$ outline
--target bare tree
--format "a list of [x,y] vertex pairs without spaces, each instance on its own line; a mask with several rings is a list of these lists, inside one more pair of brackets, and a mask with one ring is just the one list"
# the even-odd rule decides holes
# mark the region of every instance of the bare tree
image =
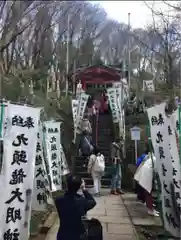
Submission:
[[[49,87],[53,90],[60,90],[64,88],[66,63],[67,59],[66,52],[69,45],[69,71],[73,71],[73,66],[80,67],[83,65],[88,65],[107,60],[108,64],[118,63],[124,57],[123,50],[126,45],[128,34],[128,27],[124,24],[120,24],[115,21],[109,20],[104,10],[99,5],[81,1],[52,1],[23,1],[19,2],[15,1],[4,1],[0,3],[1,20],[0,23],[0,70],[1,74],[15,76],[19,81],[19,85],[28,87],[33,84],[34,90],[40,90],[46,93]],[[13,79],[7,78],[4,83],[8,83]]]

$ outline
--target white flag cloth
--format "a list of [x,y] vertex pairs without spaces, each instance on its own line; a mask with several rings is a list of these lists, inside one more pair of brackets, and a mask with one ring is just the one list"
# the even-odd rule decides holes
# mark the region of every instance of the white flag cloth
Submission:
[[73,117],[74,129],[74,142],[76,138],[76,134],[77,124],[76,126],[77,117],[78,103],[79,101],[77,99],[73,99],[72,102],[72,113]]
[[[1,109],[0,116],[0,118],[2,113],[2,122],[1,137],[3,138],[5,134],[7,126],[7,116],[8,102],[4,103],[1,104]],[[2,106],[3,104],[3,108]]]
[[43,157],[42,138],[42,130],[40,126],[39,128],[39,132],[37,136],[37,143],[36,152],[35,169],[34,188],[32,204],[32,210],[41,211],[47,211],[47,203],[49,203],[49,205],[52,201],[52,196],[50,190],[50,184],[49,182],[45,164],[44,155]]
[[156,158],[156,166],[160,181],[161,185],[162,210],[165,229],[170,232],[173,236],[178,237],[180,236],[180,227],[175,213],[174,204],[172,197],[172,193],[171,186],[175,186],[173,172],[173,167],[172,163],[173,159],[173,151],[172,147],[174,146],[173,139],[171,140],[170,136],[170,131],[171,127],[167,117],[165,114],[165,103],[164,103],[148,109],[147,109],[150,126],[151,137],[154,150]]
[[49,174],[51,181],[51,190],[53,191],[62,190],[61,167],[60,169],[61,162],[60,151],[60,127],[61,123],[59,122],[48,121],[44,123],[45,129],[44,127],[45,134],[45,138],[47,153],[47,157],[49,168]]
[[135,173],[134,178],[139,184],[141,186],[148,192],[151,193],[152,189],[153,177],[153,164],[154,164],[156,160],[155,156],[151,156],[151,154],[149,154],[145,159],[143,162],[138,168]]
[[179,122],[178,109],[176,111],[175,110],[171,116],[171,120],[174,130],[174,131],[178,132],[177,133],[179,137]]
[[108,96],[110,107],[112,112],[113,122],[117,123],[119,124],[120,136],[121,138],[122,136],[124,140],[125,138],[125,126],[124,109],[123,110],[124,102],[124,97],[123,86],[122,82],[116,82],[113,84],[113,88],[110,88],[106,91],[108,91]]
[[60,150],[61,164],[61,175],[66,175],[70,173],[67,161],[65,155],[62,145],[60,143]]
[[78,99],[79,100],[74,100],[72,101],[72,105],[73,117],[75,122],[74,123],[74,141],[75,143],[76,135],[77,133],[81,133],[81,125],[84,115],[87,103],[89,96],[90,95],[88,95],[84,92],[83,91]]
[[[177,204],[179,205],[177,206],[181,206],[181,170],[180,159],[180,155],[179,150],[180,152],[179,139],[179,127],[178,114],[178,110],[177,110],[168,118],[167,119],[169,128],[168,130],[170,142],[170,149],[172,161],[173,171],[173,178],[174,190]],[[181,217],[181,212],[180,214],[180,219]]]
[[31,214],[31,203],[33,188],[33,183],[35,168],[36,145],[37,141],[38,125],[40,114],[40,109],[24,106],[9,104],[7,111],[7,127],[4,139],[4,152],[3,173],[4,188],[1,192],[0,204],[1,208],[0,215],[0,239],[5,240],[12,236],[18,240],[29,238],[29,226]]
[[74,128],[76,125],[77,111],[78,107],[78,100],[74,99],[72,101],[72,110],[73,116]]
[[120,116],[119,112],[119,108],[117,103],[116,88],[108,88],[107,90],[108,98],[112,114],[112,118],[114,123],[119,123],[119,116]]

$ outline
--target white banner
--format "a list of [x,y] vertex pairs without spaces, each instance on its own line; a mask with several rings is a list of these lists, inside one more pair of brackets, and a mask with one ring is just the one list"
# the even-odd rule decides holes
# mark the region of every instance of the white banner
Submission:
[[64,153],[62,145],[60,143],[60,150],[61,164],[61,175],[66,175],[70,173],[67,161],[65,155],[65,153]]
[[44,179],[45,178],[44,184],[45,182],[45,191],[47,198],[47,203],[54,206],[54,202],[51,191],[51,184],[50,171],[50,166],[48,160],[48,153],[46,143],[46,134],[44,124],[40,123],[39,131],[40,141],[41,142],[43,159],[44,160],[43,163],[44,166],[43,166],[46,172]]
[[178,133],[178,137],[179,135],[179,122],[178,109],[176,111],[175,110],[171,116],[171,120],[173,125],[174,130]]
[[109,102],[112,113],[113,118],[113,122],[118,123],[119,125],[120,133],[120,137],[124,137],[122,138],[125,139],[125,121],[124,114],[123,103],[124,105],[123,92],[122,83],[118,82],[116,82],[112,85],[115,87],[107,89]]
[[52,199],[50,198],[52,198],[49,185],[50,186],[47,174],[45,163],[43,155],[42,140],[42,131],[40,127],[39,128],[39,132],[37,136],[37,143],[36,152],[35,169],[34,188],[32,204],[32,210],[41,211],[46,211],[47,209],[47,203],[50,203]]
[[33,188],[33,183],[35,168],[36,145],[37,141],[38,124],[40,113],[40,109],[24,106],[9,104],[7,114],[7,129],[4,138],[4,157],[3,168],[4,190],[0,200],[1,207],[0,216],[0,239],[4,240],[11,239],[21,240],[22,239],[29,239],[29,226],[31,214],[31,203]]
[[78,101],[77,115],[76,118],[75,131],[76,133],[80,133],[81,131],[81,126],[82,120],[84,116],[84,114],[86,107],[89,96],[88,94],[87,96],[87,94],[83,92],[83,94],[82,92]]
[[122,78],[121,81],[123,84],[123,99],[126,100],[129,98],[129,89],[128,82],[126,78]]
[[45,129],[44,127],[45,135],[45,140],[46,144],[47,154],[49,169],[49,174],[51,181],[51,190],[53,191],[62,190],[62,183],[60,166],[61,162],[60,153],[60,122],[56,122],[50,121],[44,123]]
[[72,113],[73,117],[74,129],[74,142],[76,138],[76,130],[77,128],[76,123],[77,117],[77,113],[79,101],[77,99],[73,99],[72,102]]
[[117,88],[108,88],[107,90],[108,98],[112,114],[113,122],[115,123],[119,123],[119,110],[117,102],[116,89]]
[[143,91],[148,90],[146,91],[154,92],[155,90],[154,81],[152,80],[143,80]]
[[124,103],[125,92],[124,85],[122,82],[114,82],[113,84],[113,88],[117,89],[116,90],[116,93],[119,95],[121,106],[122,107]]
[[74,99],[72,101],[72,111],[73,117],[74,127],[75,129],[76,124],[77,114],[78,104],[78,100]]
[[[0,116],[2,119],[2,126],[1,133],[1,137],[2,139],[5,134],[7,126],[7,116],[8,102],[3,103],[1,105]],[[2,117],[1,115],[2,113]]]
[[120,84],[115,87],[116,89],[116,100],[118,109],[119,119],[119,125],[120,133],[120,137],[123,137],[123,139],[125,134],[124,131],[125,127],[124,124],[125,126],[124,111],[123,107],[124,103],[123,96],[122,88],[122,84]]
[[173,120],[172,121],[173,116],[166,118],[165,122],[168,126],[168,134],[171,157],[173,170],[172,174],[173,178],[173,184],[175,195],[176,200],[177,204],[179,207],[180,209],[181,203],[180,193],[181,189],[181,170],[179,154],[179,149],[177,145],[178,144],[177,139],[177,133],[174,128],[174,125],[172,124]]
[[167,118],[165,114],[165,103],[164,103],[157,106],[147,109],[151,130],[150,128],[152,143],[154,148],[156,159],[156,168],[159,175],[160,180],[161,184],[162,209],[164,224],[165,229],[170,232],[173,236],[178,237],[180,232],[178,220],[177,220],[174,207],[174,203],[172,199],[171,187],[174,183],[173,178],[172,155],[173,151],[169,133],[169,127]]

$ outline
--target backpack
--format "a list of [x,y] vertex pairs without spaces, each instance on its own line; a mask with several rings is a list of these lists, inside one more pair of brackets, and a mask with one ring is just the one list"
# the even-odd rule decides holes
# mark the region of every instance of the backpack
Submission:
[[94,164],[94,171],[99,172],[104,172],[105,168],[105,164],[104,157],[102,154],[98,156],[97,155],[96,160]]
[[98,219],[94,218],[90,219],[86,219],[82,220],[83,222],[84,227],[85,231],[85,234],[79,239],[84,240],[103,240],[103,227],[101,223]]

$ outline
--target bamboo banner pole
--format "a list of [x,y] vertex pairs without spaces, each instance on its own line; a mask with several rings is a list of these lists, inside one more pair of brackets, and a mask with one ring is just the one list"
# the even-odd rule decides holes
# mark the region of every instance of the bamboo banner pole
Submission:
[[180,164],[181,166],[181,112],[180,103],[178,106],[178,114],[179,128],[179,150]]
[[4,137],[2,135],[3,122],[4,114],[4,103],[1,104],[1,109],[0,122],[0,138]]

